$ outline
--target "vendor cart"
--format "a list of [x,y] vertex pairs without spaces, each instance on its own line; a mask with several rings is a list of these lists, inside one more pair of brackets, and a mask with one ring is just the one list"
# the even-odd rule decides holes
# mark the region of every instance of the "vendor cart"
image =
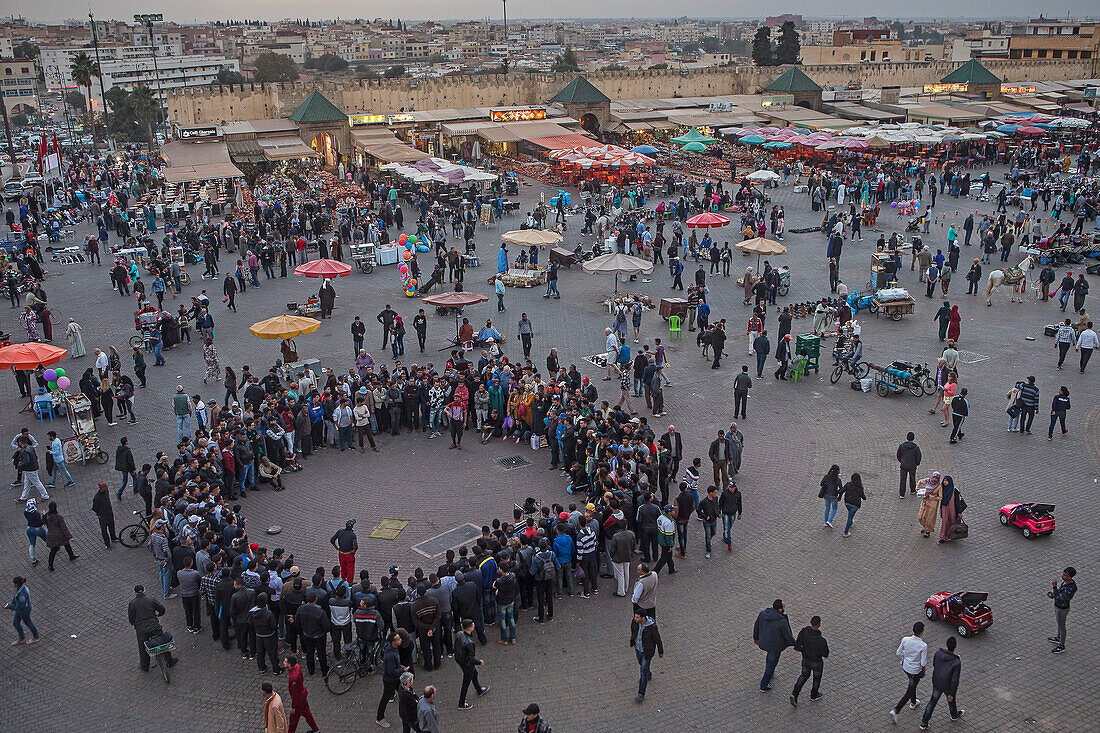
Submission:
[[895,321],[900,321],[905,314],[912,314],[914,311],[915,300],[911,298],[906,300],[880,301],[876,295],[872,302],[874,306],[871,310],[872,313],[882,312],[886,314],[889,318]]
[[91,403],[83,393],[78,393],[64,397],[70,424],[74,435],[62,441],[62,450],[66,462],[71,463],[79,462],[84,463],[91,459],[100,464],[105,464],[109,458],[108,454],[102,450],[96,430]]
[[362,272],[368,274],[372,272],[377,262],[375,250],[375,245],[371,243],[353,244],[349,247],[351,259]]

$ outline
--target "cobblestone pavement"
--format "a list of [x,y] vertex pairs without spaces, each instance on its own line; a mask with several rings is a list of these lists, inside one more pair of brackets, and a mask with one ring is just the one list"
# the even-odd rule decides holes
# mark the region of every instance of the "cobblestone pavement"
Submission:
[[[857,393],[818,374],[798,384],[758,380],[750,401],[743,472],[745,518],[735,529],[735,552],[704,560],[700,527],[692,522],[689,557],[660,579],[659,611],[667,655],[656,662],[645,706],[633,705],[638,666],[627,644],[629,604],[605,591],[590,600],[566,599],[553,623],[540,627],[521,617],[516,648],[486,647],[482,680],[494,689],[469,712],[457,711],[457,667],[417,674],[417,684],[437,684],[444,731],[511,731],[528,701],[538,701],[556,731],[746,730],[871,730],[889,727],[887,711],[905,688],[894,650],[936,590],[987,590],[996,621],[989,633],[961,641],[963,731],[1085,730],[1096,683],[1086,664],[1100,639],[1094,591],[1097,472],[1100,418],[1094,372],[1054,371],[1054,347],[1041,328],[1056,317],[1048,304],[985,306],[965,292],[959,275],[949,298],[962,304],[962,348],[981,358],[960,368],[973,410],[963,442],[951,447],[928,398]],[[78,486],[53,493],[74,532],[79,561],[59,560],[56,573],[28,566],[23,520],[14,501],[0,512],[4,575],[27,574],[44,643],[7,652],[2,687],[8,720],[34,720],[35,731],[134,730],[256,731],[260,727],[262,703],[256,666],[184,632],[180,601],[169,601],[165,627],[176,632],[182,660],[170,685],[138,670],[124,611],[135,582],[156,586],[153,564],[146,549],[103,549],[90,506],[96,480],[118,481],[111,464],[74,467]],[[278,523],[283,533],[260,541],[289,548],[306,567],[331,566],[336,558],[325,540],[349,515],[359,519],[359,567],[430,565],[411,546],[461,524],[509,516],[512,504],[529,495],[566,502],[563,479],[547,469],[547,456],[513,444],[470,445],[459,455],[417,434],[380,438],[381,454],[327,454],[288,479],[287,492],[251,494],[244,504],[253,536]],[[747,356],[740,331],[748,317],[733,279],[752,260],[735,257],[733,278],[708,278],[714,318],[730,318],[728,355],[719,371],[708,369],[691,340],[673,341],[655,312],[643,318],[643,342],[662,336],[670,348],[672,386],[666,391],[669,418],[685,436],[685,458],[704,457],[713,433],[731,422],[731,378]],[[581,357],[601,351],[607,314],[600,301],[612,284],[574,269],[561,273],[562,300],[543,300],[540,290],[510,290],[499,318],[490,303],[466,309],[474,324],[491,316],[509,338],[522,311],[535,323],[535,355],[540,362],[552,345],[589,375],[599,376]],[[818,613],[831,648],[820,701],[792,708],[786,698],[800,667],[794,650],[784,653],[772,693],[756,692],[764,655],[750,643],[754,616],[775,598],[785,598],[795,633]],[[945,546],[919,537],[916,501],[895,496],[895,446],[912,429],[924,451],[923,476],[935,469],[954,476],[969,504],[970,539]],[[216,385],[203,386],[200,348],[186,345],[167,352],[168,366],[150,369],[150,389],[138,391],[138,425],[100,426],[108,453],[127,434],[140,463],[175,442],[170,396],[177,382],[209,399],[223,396]],[[250,338],[246,327],[316,290],[317,282],[290,277],[240,295],[238,315],[217,306],[220,283],[197,281],[186,292],[210,289],[222,363],[263,370],[278,356],[274,342]],[[53,265],[46,286],[52,302],[83,323],[87,348],[124,345],[132,333],[131,304],[110,291],[106,268]],[[387,301],[409,319],[416,303],[398,294],[397,273],[389,267],[340,279],[335,318],[298,342],[300,353],[346,369],[351,356],[349,321],[359,313],[370,323]],[[916,312],[898,323],[862,314],[867,360],[911,358],[934,363],[940,347],[931,317],[939,301],[928,301],[907,268],[902,280],[917,296]],[[1070,433],[1043,444],[1043,410],[1033,436],[1005,433],[1004,396],[1012,380],[1036,374],[1044,407],[1061,383],[1071,390]],[[869,495],[848,540],[821,526],[820,477],[833,462],[863,475]],[[338,699],[309,677],[312,708],[326,732],[364,730],[372,718],[381,683],[369,678]],[[793,279],[789,302],[812,300],[827,292],[823,239],[818,233],[787,236]],[[1059,527],[1050,538],[1030,542],[996,522],[996,510],[1006,502],[1031,500],[1055,502]],[[1066,655],[1051,656],[1046,638],[1054,631],[1048,584],[1069,563],[1080,569]],[[851,284],[864,282],[877,230],[845,245],[841,276]],[[468,272],[467,289],[488,292],[498,234],[518,219],[479,233],[478,250],[487,265]],[[47,428],[22,413],[13,379],[0,386],[4,436],[28,424],[40,439]],[[430,315],[428,353],[406,353],[405,361],[443,361],[453,322]],[[788,228],[819,224],[805,197],[781,188],[772,197],[786,207]],[[366,538],[376,522],[386,517],[412,520],[394,542]],[[658,269],[650,282],[630,283],[629,289],[659,297],[669,294],[667,270]],[[940,196],[937,212],[960,224],[968,203]],[[532,465],[506,472],[493,459],[522,454]],[[934,652],[952,630],[932,622],[926,637]],[[116,512],[120,527],[138,503],[128,492]],[[0,326],[20,336],[14,311],[2,310]],[[880,222],[887,235],[900,223],[886,208]],[[75,376],[92,361],[87,357],[64,364]],[[901,724],[914,730],[919,713],[904,711]],[[937,226],[927,241],[945,244],[945,230]],[[947,727],[947,712],[938,709],[932,724]],[[377,348],[378,331],[370,327],[367,344]],[[797,320],[794,333],[809,330],[809,320]],[[567,240],[578,241],[576,219]]]

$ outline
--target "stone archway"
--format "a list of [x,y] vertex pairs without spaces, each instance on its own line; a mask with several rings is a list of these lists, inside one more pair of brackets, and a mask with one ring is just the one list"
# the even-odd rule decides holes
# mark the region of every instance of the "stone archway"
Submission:
[[339,161],[341,156],[338,148],[338,143],[335,137],[329,133],[321,132],[316,135],[311,142],[311,147],[321,155],[323,165],[327,168],[335,168]]
[[579,120],[582,128],[586,131],[595,135],[600,134],[600,123],[598,117],[592,113],[588,113],[581,116]]

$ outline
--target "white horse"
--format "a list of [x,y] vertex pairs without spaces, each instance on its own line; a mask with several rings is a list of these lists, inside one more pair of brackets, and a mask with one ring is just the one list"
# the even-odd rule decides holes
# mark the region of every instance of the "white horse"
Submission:
[[1017,302],[1017,294],[1020,303],[1024,302],[1024,297],[1027,291],[1027,273],[1032,267],[1032,256],[1028,255],[1016,268],[994,269],[989,273],[987,281],[987,306],[992,306],[992,296],[1001,285],[1011,285],[1013,289],[1010,295],[1010,302]]

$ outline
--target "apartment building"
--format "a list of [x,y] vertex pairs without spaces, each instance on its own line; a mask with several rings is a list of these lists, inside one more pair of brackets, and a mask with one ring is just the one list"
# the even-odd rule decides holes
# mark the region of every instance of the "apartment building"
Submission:
[[1100,21],[1092,20],[1053,20],[1040,17],[1027,22],[1022,28],[1017,28],[1009,40],[1009,57],[1015,59],[1042,58],[1059,59],[1083,59],[1096,58],[1100,52]]
[[38,108],[36,95],[37,69],[34,60],[26,59],[0,58],[0,90],[9,113],[14,115],[33,111]]

